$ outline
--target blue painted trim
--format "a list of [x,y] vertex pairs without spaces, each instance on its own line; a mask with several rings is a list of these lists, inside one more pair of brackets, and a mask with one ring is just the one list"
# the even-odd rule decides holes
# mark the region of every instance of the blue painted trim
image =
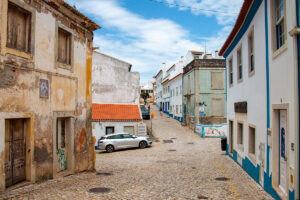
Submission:
[[242,166],[245,171],[259,184],[259,178],[260,166],[258,165],[255,167],[253,163],[247,158],[249,157],[244,157],[246,158],[242,160]]
[[289,189],[289,200],[295,200],[295,190],[291,191]]
[[216,125],[207,125],[197,124],[194,126],[198,127],[196,126],[205,127],[221,127],[227,125],[227,123],[222,123],[224,124]]
[[225,51],[223,56],[226,58],[228,57],[228,56],[238,43],[243,36],[247,30],[253,19],[263,0],[255,0],[252,5],[244,22],[240,30],[237,34],[232,42],[226,51]]
[[266,162],[267,170],[267,174],[269,174],[269,169],[270,153],[270,149],[268,145],[268,130],[270,127],[270,98],[269,79],[269,48],[268,43],[269,45],[268,26],[268,5],[267,0],[265,0],[265,27],[266,51],[266,80],[267,104],[267,128],[266,132],[267,150],[267,158]]

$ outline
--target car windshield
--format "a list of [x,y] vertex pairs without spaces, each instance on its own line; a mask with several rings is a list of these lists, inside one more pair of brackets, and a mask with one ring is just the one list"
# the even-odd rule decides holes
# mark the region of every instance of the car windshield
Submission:
[[102,137],[98,140],[103,140],[107,138],[104,137]]

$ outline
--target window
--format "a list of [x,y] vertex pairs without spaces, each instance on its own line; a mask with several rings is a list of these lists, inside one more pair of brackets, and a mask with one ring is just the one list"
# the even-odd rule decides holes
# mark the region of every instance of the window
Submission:
[[243,123],[238,123],[238,128],[237,126],[238,129],[237,142],[240,146],[243,145]]
[[178,96],[178,87],[176,87],[176,96]]
[[224,79],[223,72],[211,72],[211,89],[214,90],[221,90],[219,89],[223,90],[224,88]]
[[276,35],[276,49],[279,49],[285,42],[285,33],[284,28],[285,30],[284,23],[284,0],[275,0],[275,17]]
[[125,139],[129,138],[133,138],[133,136],[129,134],[123,134],[123,138]]
[[250,127],[249,125],[249,151],[248,149],[249,153],[250,154],[254,154],[255,156],[255,129],[254,127]]
[[228,78],[229,82],[229,86],[231,86],[233,83],[233,72],[232,59],[230,59],[228,63],[229,67],[228,74],[229,72],[228,76],[229,74],[229,80]]
[[249,56],[248,54],[249,64],[249,74],[250,76],[253,71],[254,73],[254,42],[253,31],[252,31],[249,36],[248,39],[248,52]]
[[176,105],[176,114],[178,114],[178,105]]
[[170,106],[170,111],[172,114],[172,106]]
[[243,78],[242,63],[242,48],[240,48],[237,52],[237,61],[238,77],[238,81],[241,81]]
[[106,127],[106,135],[111,134],[115,133],[114,132],[114,127]]
[[182,105],[180,105],[180,113],[182,113]]
[[30,46],[31,40],[31,13],[18,6],[14,4],[9,2],[8,4],[7,23],[7,47],[10,48],[16,49],[21,51],[29,53],[31,50]]
[[233,130],[234,132],[233,125],[233,121],[231,120],[229,120],[229,151],[232,155],[233,151],[233,137],[234,133]]
[[70,65],[71,63],[71,33],[70,33],[66,31],[61,28],[58,28],[58,55],[57,60],[62,63]]

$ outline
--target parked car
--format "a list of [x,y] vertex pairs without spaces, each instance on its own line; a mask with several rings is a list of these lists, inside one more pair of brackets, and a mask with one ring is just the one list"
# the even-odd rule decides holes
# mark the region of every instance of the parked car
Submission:
[[125,132],[120,132],[122,133],[116,133],[108,135],[101,137],[98,141],[98,149],[101,150],[105,150],[109,153],[113,152],[115,150],[140,147],[138,148],[145,148],[151,146],[152,146],[152,139],[146,136],[135,136]]
[[142,118],[145,120],[150,120],[150,114],[148,110],[145,106],[146,105],[142,105],[140,106],[142,114]]

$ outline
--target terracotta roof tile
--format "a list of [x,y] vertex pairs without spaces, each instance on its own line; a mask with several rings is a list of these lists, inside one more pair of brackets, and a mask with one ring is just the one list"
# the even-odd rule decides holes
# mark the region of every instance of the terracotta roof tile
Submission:
[[140,113],[138,105],[132,105],[112,104],[93,104],[92,107],[92,120],[95,121],[139,121],[141,120]]

